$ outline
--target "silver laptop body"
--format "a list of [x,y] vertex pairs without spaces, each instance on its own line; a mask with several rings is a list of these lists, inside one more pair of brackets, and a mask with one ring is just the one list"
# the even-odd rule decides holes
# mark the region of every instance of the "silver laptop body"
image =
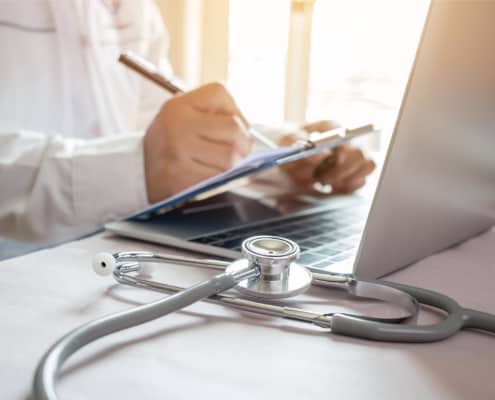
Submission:
[[373,278],[382,276],[431,254],[460,242],[495,225],[495,1],[450,1],[444,0],[432,2],[385,164],[370,212],[355,266],[355,273],[360,276]]

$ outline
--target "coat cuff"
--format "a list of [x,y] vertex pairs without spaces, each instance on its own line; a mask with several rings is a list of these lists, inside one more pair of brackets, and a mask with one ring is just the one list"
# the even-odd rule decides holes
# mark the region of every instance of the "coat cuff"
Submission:
[[143,143],[143,133],[92,140],[83,147],[74,159],[72,180],[74,197],[74,210],[78,221],[94,221],[101,225],[107,222],[123,218],[137,211],[144,209],[149,206],[147,194],[144,164]]

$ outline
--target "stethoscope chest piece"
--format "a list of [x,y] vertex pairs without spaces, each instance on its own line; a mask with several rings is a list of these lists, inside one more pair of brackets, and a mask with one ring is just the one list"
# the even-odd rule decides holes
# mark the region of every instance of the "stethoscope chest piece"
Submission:
[[303,266],[299,265],[294,262],[299,255],[300,251],[298,245],[292,241],[284,238],[272,236],[257,236],[250,238],[243,242],[242,247],[242,253],[245,258],[237,261],[227,268],[227,271],[238,268],[240,263],[244,266],[251,265],[256,267],[260,273],[256,276],[242,281],[235,287],[239,292],[250,297],[269,299],[281,299],[295,296],[304,292],[310,287],[312,280],[311,272]]

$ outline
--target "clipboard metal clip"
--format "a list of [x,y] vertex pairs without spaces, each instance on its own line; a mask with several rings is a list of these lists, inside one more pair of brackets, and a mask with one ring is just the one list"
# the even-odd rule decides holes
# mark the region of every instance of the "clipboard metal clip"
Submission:
[[299,140],[297,143],[304,147],[304,150],[309,150],[314,148],[325,144],[349,139],[355,136],[359,136],[363,134],[369,133],[374,131],[375,129],[373,124],[369,124],[350,129],[346,128],[338,128],[328,131],[320,133],[311,133],[308,139],[304,140]]

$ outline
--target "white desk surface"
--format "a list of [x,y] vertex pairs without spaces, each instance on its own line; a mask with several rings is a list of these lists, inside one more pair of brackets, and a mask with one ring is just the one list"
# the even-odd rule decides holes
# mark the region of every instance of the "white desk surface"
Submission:
[[[198,303],[182,311],[134,329],[107,337],[82,350],[69,360],[59,381],[58,390],[61,399],[223,399],[412,399],[495,399],[495,336],[465,331],[443,342],[431,344],[392,344],[358,340],[332,335],[310,325],[244,313],[212,304]],[[123,240],[103,234],[0,263],[0,399],[27,399],[35,366],[43,353],[62,334],[86,321],[130,306],[136,302],[157,298],[161,294],[115,285],[111,278],[96,277],[89,266],[94,252],[139,249],[160,249],[155,246]],[[392,279],[441,291],[454,297],[465,306],[495,313],[495,231],[492,230],[457,247],[426,259],[394,275]],[[192,282],[206,275],[187,269],[168,268],[165,273],[177,283]],[[309,307],[321,306],[321,288],[308,295]],[[334,311],[337,306],[334,300],[326,300],[325,310]],[[343,304],[352,304],[347,298]],[[425,315],[423,321],[433,318]]]

